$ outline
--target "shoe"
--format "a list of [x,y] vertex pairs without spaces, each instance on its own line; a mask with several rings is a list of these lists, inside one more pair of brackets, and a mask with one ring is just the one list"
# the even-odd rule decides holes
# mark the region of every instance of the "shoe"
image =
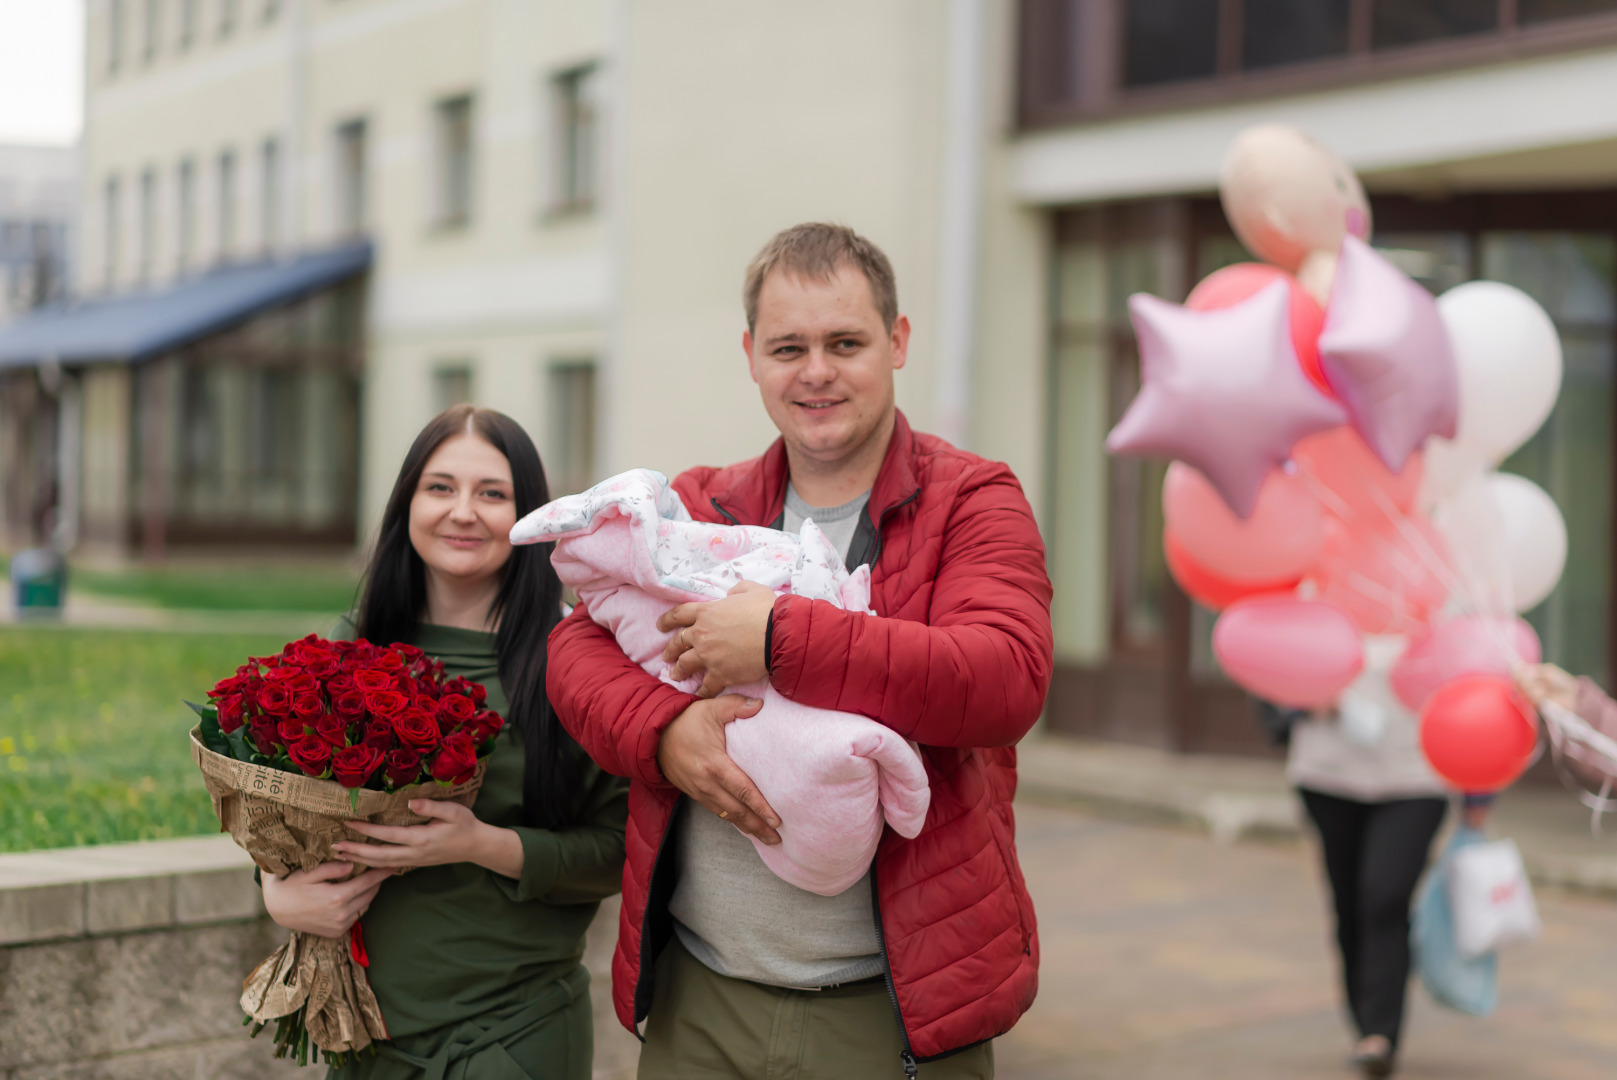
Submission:
[[1393,1055],[1393,1048],[1386,1036],[1372,1035],[1362,1039],[1355,1045],[1351,1060],[1367,1078],[1383,1078],[1391,1076],[1394,1072]]

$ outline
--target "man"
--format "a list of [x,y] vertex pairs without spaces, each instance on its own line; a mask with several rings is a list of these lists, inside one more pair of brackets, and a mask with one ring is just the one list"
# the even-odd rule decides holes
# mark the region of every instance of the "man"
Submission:
[[[810,517],[842,548],[847,566],[871,565],[873,617],[743,584],[722,600],[676,607],[662,619],[675,677],[703,674],[702,697],[684,694],[644,673],[584,611],[564,620],[550,640],[548,689],[563,724],[604,769],[632,778],[622,919],[613,973],[617,1015],[632,1030],[647,1020],[640,1077],[989,1077],[993,1071],[991,1039],[1009,1029],[1034,999],[1038,951],[1033,911],[1014,852],[1015,744],[1041,711],[1052,668],[1051,589],[1032,512],[1011,470],[912,431],[894,404],[894,374],[905,362],[910,325],[899,313],[891,265],[876,246],[844,227],[806,223],[776,235],[749,267],[744,293],[748,367],[780,437],[762,457],[723,469],[692,468],[674,486],[696,519],[797,529]],[[913,841],[887,830],[867,879],[834,898],[799,891],[768,872],[745,833],[772,844],[788,828],[725,752],[725,723],[755,713],[759,703],[721,691],[765,678],[788,699],[868,715],[920,744],[932,790],[927,824]]]

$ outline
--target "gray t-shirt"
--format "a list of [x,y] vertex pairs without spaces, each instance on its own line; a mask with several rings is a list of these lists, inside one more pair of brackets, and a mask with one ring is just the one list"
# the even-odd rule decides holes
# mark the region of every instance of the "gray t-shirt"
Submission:
[[[693,955],[719,974],[777,986],[818,987],[876,976],[884,970],[877,938],[869,873],[837,897],[823,897],[786,883],[766,868],[748,836],[694,802],[681,812],[677,838],[677,882],[669,905],[680,940]],[[813,519],[846,559],[869,493],[835,508],[811,508],[789,485],[785,510],[785,532],[799,532],[805,519]]]

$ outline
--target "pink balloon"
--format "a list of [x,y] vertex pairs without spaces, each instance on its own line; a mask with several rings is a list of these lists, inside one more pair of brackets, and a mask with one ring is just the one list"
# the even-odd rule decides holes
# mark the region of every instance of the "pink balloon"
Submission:
[[1239,517],[1251,515],[1266,475],[1286,461],[1299,438],[1343,424],[1347,416],[1342,407],[1310,383],[1299,363],[1292,341],[1287,286],[1278,280],[1247,299],[1220,310],[1196,311],[1143,294],[1130,296],[1129,306],[1141,353],[1142,388],[1106,441],[1110,453],[1184,460],[1204,474]]
[[1238,684],[1260,697],[1280,705],[1299,708],[1327,707],[1358,675],[1364,662],[1361,634],[1345,614],[1322,602],[1283,598],[1258,598],[1234,604],[1219,618],[1213,633],[1213,649],[1224,671]]
[[1181,462],[1174,462],[1167,470],[1163,490],[1164,524],[1187,555],[1208,571],[1236,582],[1260,582],[1302,576],[1316,563],[1323,545],[1323,511],[1319,500],[1300,477],[1275,470],[1265,479],[1250,517],[1242,520],[1231,511],[1214,487],[1201,473]]
[[1509,675],[1517,663],[1537,663],[1541,658],[1540,642],[1533,628],[1522,619],[1504,616],[1469,615],[1453,618],[1436,626],[1429,634],[1412,642],[1390,674],[1390,685],[1401,701],[1413,711],[1419,712],[1439,687],[1463,675],[1480,674]]
[[1412,455],[1400,472],[1394,473],[1385,466],[1351,427],[1346,425],[1302,439],[1291,453],[1303,478],[1319,496],[1331,512],[1345,519],[1363,519],[1368,523],[1385,524],[1398,514],[1407,513],[1414,507],[1423,475],[1422,457],[1418,454]]
[[1400,471],[1410,456],[1433,434],[1454,438],[1459,408],[1459,376],[1447,332],[1432,296],[1365,243],[1350,235],[1343,241],[1319,347],[1322,367],[1332,389],[1346,407],[1354,427],[1389,470]]
[[1341,520],[1327,517],[1321,560],[1310,578],[1316,589],[1315,598],[1341,610],[1365,634],[1414,634],[1425,630],[1432,613],[1442,606],[1449,592],[1442,576],[1447,554],[1440,536],[1426,518],[1410,514],[1394,522],[1377,523],[1366,519]]

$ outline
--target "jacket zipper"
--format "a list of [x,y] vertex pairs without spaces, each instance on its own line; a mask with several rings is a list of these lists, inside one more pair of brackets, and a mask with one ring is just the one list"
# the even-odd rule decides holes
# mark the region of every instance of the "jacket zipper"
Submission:
[[888,517],[893,513],[914,501],[920,495],[920,488],[917,488],[908,496],[900,502],[883,510],[875,524],[875,533],[873,546],[869,564],[873,573],[879,562],[883,541],[883,528]]
[[884,981],[887,988],[900,1034],[902,1047],[900,1057],[906,1080],[914,1080],[917,1076],[917,1064],[903,1019],[886,945],[880,905],[876,865],[873,860],[870,871],[873,915],[876,935],[884,967]]
[[[659,872],[664,872],[664,855],[671,836],[675,829],[685,796],[681,795],[670,814],[669,821],[660,840],[654,859],[652,873],[647,884],[647,901],[642,913],[641,928],[641,937],[639,945],[640,959],[634,1004],[636,1014],[639,1009],[641,993],[648,985],[654,974],[654,965],[648,961],[648,951],[650,943],[650,920]],[[641,1018],[637,1016],[634,1034],[644,1044],[645,1038],[637,1028]],[[648,996],[646,1015],[649,1016],[650,1001]]]
[[718,501],[716,497],[710,497],[710,503],[714,510],[721,515],[733,525],[740,525],[739,520],[721,505]]

